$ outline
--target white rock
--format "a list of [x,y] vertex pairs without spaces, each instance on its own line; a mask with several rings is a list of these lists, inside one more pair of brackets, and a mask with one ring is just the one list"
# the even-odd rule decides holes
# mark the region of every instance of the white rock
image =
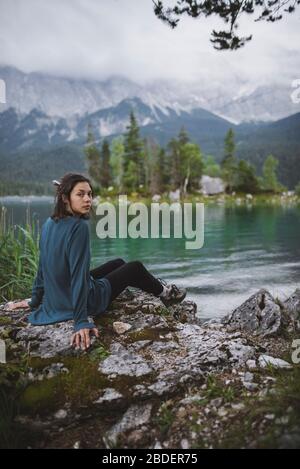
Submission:
[[248,382],[252,382],[254,378],[254,377],[253,373],[247,372],[246,372],[243,377],[243,381]]
[[65,409],[61,409],[57,411],[54,415],[55,418],[58,419],[63,419],[67,417],[67,411]]
[[254,383],[248,382],[243,381],[243,384],[245,388],[249,391],[254,391],[258,388],[258,384]]
[[248,360],[246,363],[246,366],[251,370],[256,368],[256,361],[254,360],[250,360],[252,359]]
[[189,443],[187,439],[183,439],[181,442],[181,448],[184,449],[189,449],[190,445],[189,447]]
[[116,333],[120,335],[126,332],[132,328],[132,324],[131,326],[130,324],[118,321],[115,321],[113,324],[113,328]]
[[275,419],[275,415],[273,414],[266,414],[265,417],[267,420],[274,420]]
[[234,404],[231,404],[231,408],[234,410],[238,410],[236,411],[243,410],[245,408],[245,404],[243,403],[238,403]]
[[277,368],[283,368],[290,369],[293,367],[289,363],[281,359],[266,355],[261,355],[259,358],[259,365],[261,368],[265,368],[269,365],[271,365]]

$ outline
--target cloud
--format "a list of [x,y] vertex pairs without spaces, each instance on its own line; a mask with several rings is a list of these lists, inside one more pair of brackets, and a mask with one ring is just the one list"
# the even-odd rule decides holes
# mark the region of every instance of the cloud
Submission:
[[253,40],[239,51],[221,52],[214,50],[209,40],[211,30],[223,24],[215,18],[199,19],[183,18],[178,27],[173,31],[154,16],[151,0],[0,0],[1,31],[0,36],[0,55],[2,64],[12,65],[26,72],[41,71],[56,75],[96,79],[105,79],[112,75],[122,75],[140,83],[156,80],[174,80],[195,82],[200,81],[230,82],[238,77],[241,81],[252,83],[298,78],[300,61],[297,46],[299,42],[299,12],[293,14],[274,24],[263,22],[254,22],[253,14],[240,20],[242,34],[253,34]]

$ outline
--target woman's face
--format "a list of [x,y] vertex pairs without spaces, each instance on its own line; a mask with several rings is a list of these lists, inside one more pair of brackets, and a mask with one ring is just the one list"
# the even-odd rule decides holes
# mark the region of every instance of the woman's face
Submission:
[[75,185],[70,194],[70,202],[71,203],[67,202],[67,206],[68,210],[72,212],[73,214],[78,216],[88,214],[91,208],[92,200],[92,191],[89,183],[85,182],[80,182]]

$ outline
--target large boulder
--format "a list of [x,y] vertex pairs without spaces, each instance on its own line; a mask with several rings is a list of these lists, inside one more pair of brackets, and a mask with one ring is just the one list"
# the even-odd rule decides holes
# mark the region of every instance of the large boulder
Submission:
[[201,192],[205,195],[212,195],[222,193],[225,191],[225,185],[222,179],[217,177],[211,177],[207,175],[203,175],[200,182],[201,186]]
[[286,300],[282,303],[283,308],[286,314],[288,319],[292,323],[292,327],[299,332],[300,328],[300,289],[296,289],[294,293]]
[[272,295],[266,289],[261,289],[244,302],[244,303],[223,319],[222,323],[227,326],[228,330],[233,331],[244,331],[256,335],[260,335],[263,337],[275,335],[279,333],[282,325],[282,314],[280,306],[276,302]]

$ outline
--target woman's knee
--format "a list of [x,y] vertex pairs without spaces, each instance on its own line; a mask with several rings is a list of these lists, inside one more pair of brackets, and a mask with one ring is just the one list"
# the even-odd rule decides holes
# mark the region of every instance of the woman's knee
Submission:
[[128,265],[132,268],[136,270],[143,270],[145,268],[142,262],[137,260],[133,261],[131,261],[126,264]]
[[117,258],[112,261],[116,264],[116,265],[121,266],[125,264],[126,262],[121,258]]

